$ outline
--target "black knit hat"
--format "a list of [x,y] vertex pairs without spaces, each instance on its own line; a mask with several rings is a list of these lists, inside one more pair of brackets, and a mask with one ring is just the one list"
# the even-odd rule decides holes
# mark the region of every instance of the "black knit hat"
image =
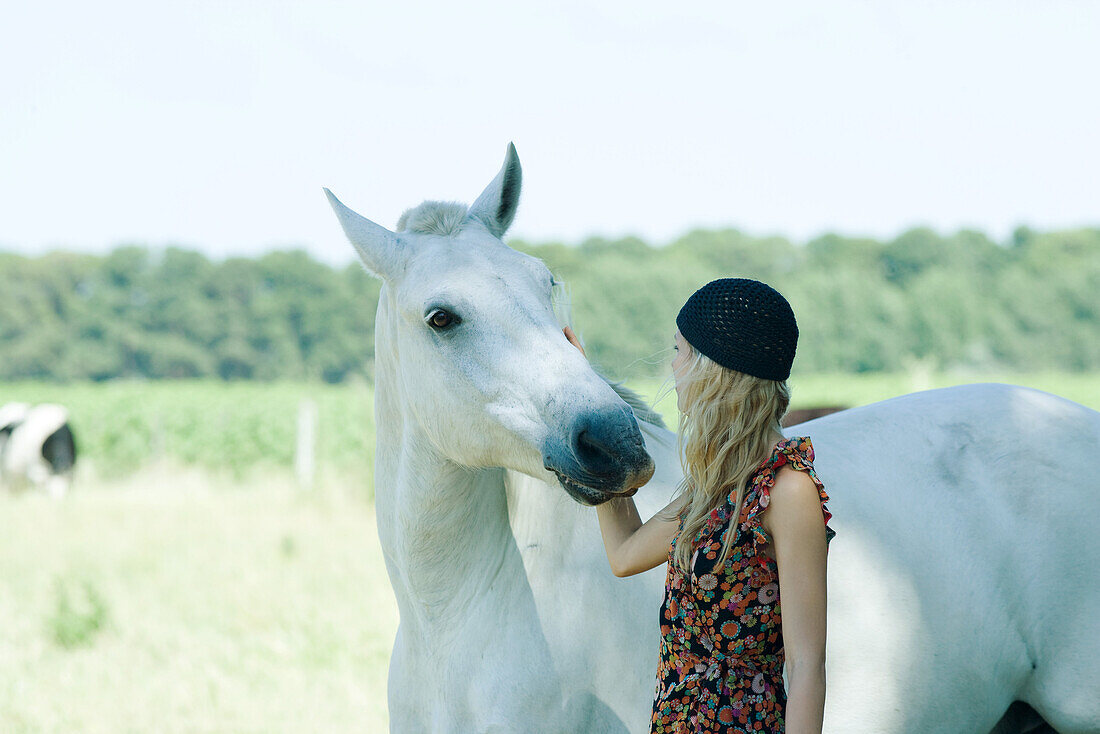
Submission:
[[743,278],[722,278],[709,282],[691,295],[678,314],[676,323],[683,337],[696,349],[720,365],[765,379],[784,380],[788,378],[795,354],[798,331],[793,311],[787,300],[776,290],[761,281]]

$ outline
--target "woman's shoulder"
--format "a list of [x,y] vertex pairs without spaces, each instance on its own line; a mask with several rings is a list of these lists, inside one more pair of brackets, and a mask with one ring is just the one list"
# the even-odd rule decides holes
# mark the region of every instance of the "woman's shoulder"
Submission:
[[[808,507],[819,506],[825,521],[828,541],[836,533],[827,525],[832,515],[825,504],[830,500],[826,490],[813,465],[815,455],[810,436],[795,436],[777,443],[770,471],[765,474],[760,485],[759,512],[770,505],[774,497],[780,497],[783,505]],[[758,521],[767,528],[769,513],[765,513]]]
[[812,490],[816,493],[821,480],[796,464],[789,462],[776,468],[774,480],[768,488],[771,495],[786,492],[796,492]]
[[757,468],[752,479],[759,484],[770,485],[781,467],[788,464],[797,469],[811,467],[815,454],[810,436],[793,436],[780,439],[774,444],[772,452]]
[[762,464],[756,476],[757,483],[761,491],[761,499],[765,507],[768,501],[767,497],[779,485],[813,485],[822,490],[824,485],[817,476],[813,463],[815,455],[810,436],[792,436],[778,441],[775,445],[771,457]]

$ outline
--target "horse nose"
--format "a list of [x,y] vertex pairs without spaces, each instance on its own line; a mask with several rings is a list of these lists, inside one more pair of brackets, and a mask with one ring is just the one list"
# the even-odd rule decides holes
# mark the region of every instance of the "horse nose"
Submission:
[[615,467],[616,461],[611,443],[612,437],[605,435],[608,431],[601,431],[601,421],[585,420],[574,431],[573,445],[576,456],[587,470],[595,474],[601,475],[610,474]]
[[[653,470],[652,459],[646,451],[644,442],[632,416],[617,414],[613,415],[592,413],[580,419],[575,425],[572,440],[572,447],[579,464],[591,475],[622,485],[622,494],[633,495],[639,484],[649,480]],[[633,483],[640,479],[638,484]]]

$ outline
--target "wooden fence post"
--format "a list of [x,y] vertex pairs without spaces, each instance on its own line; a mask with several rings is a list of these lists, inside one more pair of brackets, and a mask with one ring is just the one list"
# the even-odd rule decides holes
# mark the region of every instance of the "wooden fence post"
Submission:
[[295,472],[299,486],[304,489],[311,489],[313,485],[315,469],[315,454],[317,419],[317,406],[314,400],[306,398],[300,401],[298,410],[295,461]]

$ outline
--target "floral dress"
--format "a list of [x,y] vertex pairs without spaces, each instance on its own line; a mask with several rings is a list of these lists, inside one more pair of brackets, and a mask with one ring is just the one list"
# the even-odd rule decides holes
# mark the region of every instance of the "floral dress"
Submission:
[[723,568],[715,568],[736,499],[735,491],[713,513],[693,541],[692,573],[688,579],[673,561],[675,538],[669,550],[665,593],[660,612],[660,645],[656,687],[651,720],[651,734],[783,732],[786,695],[782,678],[783,656],[777,562],[764,552],[770,538],[761,526],[761,513],[768,505],[777,470],[785,463],[808,473],[817,486],[825,524],[827,547],[835,533],[827,524],[832,515],[824,504],[829,499],[812,465],[814,453],[809,437],[792,437],[778,441],[773,452],[750,476],[733,546]]

